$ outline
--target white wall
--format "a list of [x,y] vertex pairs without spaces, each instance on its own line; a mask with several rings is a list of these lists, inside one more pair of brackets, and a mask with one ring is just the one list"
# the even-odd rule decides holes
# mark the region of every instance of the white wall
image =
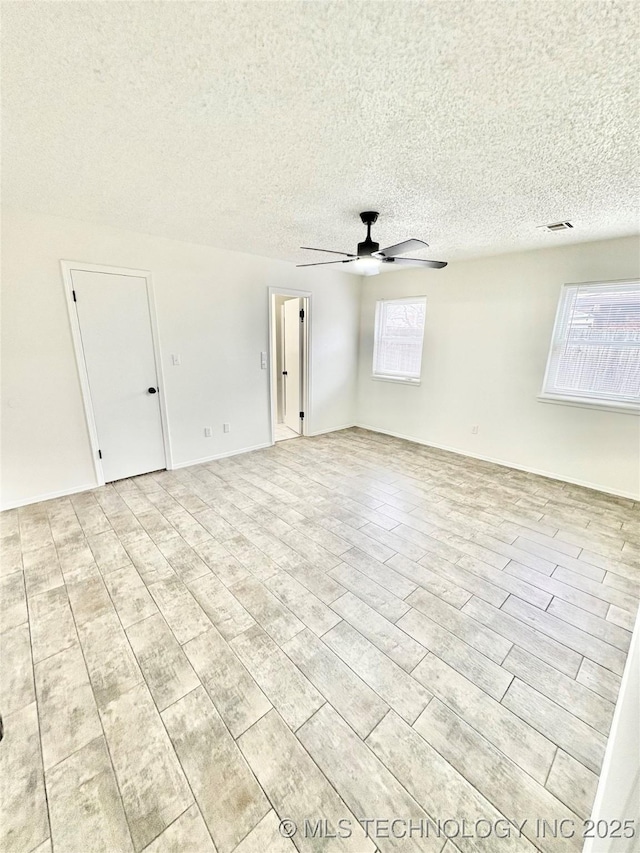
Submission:
[[[603,821],[601,832],[606,835],[606,826],[611,827],[613,821],[619,821],[624,825],[622,830],[613,827],[622,837],[617,837],[612,833],[610,837],[599,838],[591,827],[592,835],[584,844],[582,853],[637,853],[640,830],[640,612],[637,617],[613,718],[591,817],[594,822]],[[625,821],[633,821],[634,836],[627,838],[628,830],[624,826]]]
[[[290,264],[77,221],[14,212],[5,214],[3,232],[3,327],[2,498],[4,507],[92,486],[95,482],[58,261],[64,259],[152,270],[155,287],[174,464],[181,464],[269,443],[268,371],[260,370],[260,352],[268,349],[268,286],[312,291],[312,390],[310,432],[318,432],[357,423],[626,495],[640,494],[640,419],[634,416],[537,402],[559,293],[564,282],[639,276],[638,241],[631,238],[455,262],[442,271],[402,271],[364,279],[324,269],[298,270]],[[426,293],[428,309],[422,386],[408,387],[371,380],[372,334],[376,298]],[[359,297],[361,288],[359,374],[356,387]],[[172,368],[170,354],[182,355],[182,366]],[[204,438],[203,428],[211,425],[214,437]],[[231,433],[222,434],[222,422],[231,423]],[[479,424],[479,434],[471,435],[472,424]]]
[[[260,369],[260,351],[268,351],[268,286],[312,291],[311,410],[308,414],[310,433],[350,425],[354,420],[360,278],[338,271],[298,270],[291,264],[87,223],[12,211],[5,213],[3,224],[2,457],[2,506],[7,507],[96,485],[59,266],[60,259],[151,270],[155,290],[173,461],[176,466],[270,442],[269,371]],[[180,353],[183,363],[178,367],[171,366],[171,353]],[[204,426],[212,426],[213,438],[204,438]],[[229,435],[222,432],[223,421],[232,424]]]
[[[357,421],[360,425],[598,488],[633,497],[640,497],[640,418],[634,415],[539,402],[536,398],[541,389],[556,308],[562,284],[569,282],[634,278],[640,274],[639,242],[634,237],[454,262],[442,271],[406,270],[363,279],[362,291]],[[415,388],[371,379],[375,300],[423,294],[427,295],[427,317],[421,386]],[[479,425],[478,435],[471,434],[471,425]]]

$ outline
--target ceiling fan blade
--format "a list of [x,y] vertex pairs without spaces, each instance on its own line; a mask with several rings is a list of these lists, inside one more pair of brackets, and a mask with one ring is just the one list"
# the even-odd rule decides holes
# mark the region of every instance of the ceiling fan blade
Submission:
[[381,259],[383,263],[388,264],[392,263],[396,265],[419,267],[426,267],[436,269],[441,269],[447,266],[447,262],[422,259],[406,258],[396,258],[393,257]]
[[300,264],[296,265],[296,267],[304,267],[320,265],[339,264],[352,262],[356,258],[349,258],[345,260],[340,260],[325,262],[318,262],[314,263]]
[[322,252],[329,253],[337,254],[352,258],[357,256],[349,253],[345,253],[337,251],[321,249],[312,247],[300,247],[303,249]]
[[374,257],[382,258],[385,257],[393,257],[411,251],[418,251],[429,246],[426,242],[416,239],[410,239],[393,245],[374,253]]

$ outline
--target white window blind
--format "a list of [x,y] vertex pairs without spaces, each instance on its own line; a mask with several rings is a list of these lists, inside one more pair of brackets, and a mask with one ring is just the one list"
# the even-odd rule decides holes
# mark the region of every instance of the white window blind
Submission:
[[402,381],[415,382],[420,381],[426,306],[426,297],[414,297],[403,299],[377,301],[376,309],[374,351],[373,360],[373,377],[394,379]]
[[640,405],[640,282],[610,282],[604,283],[566,285],[561,293],[542,395],[549,398],[580,399],[586,402],[613,405],[636,406]]

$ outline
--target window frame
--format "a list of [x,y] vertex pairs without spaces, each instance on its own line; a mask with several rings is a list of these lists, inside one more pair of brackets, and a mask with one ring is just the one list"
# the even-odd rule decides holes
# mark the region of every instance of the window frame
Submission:
[[577,394],[573,395],[568,393],[558,394],[546,390],[548,385],[554,347],[559,330],[562,323],[568,288],[601,286],[640,283],[638,278],[566,283],[562,286],[558,300],[553,328],[548,348],[546,364],[541,390],[537,397],[539,402],[572,406],[581,408],[596,409],[640,416],[640,403],[593,397],[587,397]]
[[[427,295],[421,295],[397,298],[381,298],[376,300],[374,319],[374,328],[371,379],[376,381],[389,382],[409,386],[420,386],[422,379],[422,364],[424,352],[424,343],[426,328]],[[420,370],[418,378],[398,375],[375,373],[376,358],[378,350],[379,333],[381,320],[381,307],[383,303],[416,303],[423,302],[425,311],[425,321],[423,325],[419,360]]]

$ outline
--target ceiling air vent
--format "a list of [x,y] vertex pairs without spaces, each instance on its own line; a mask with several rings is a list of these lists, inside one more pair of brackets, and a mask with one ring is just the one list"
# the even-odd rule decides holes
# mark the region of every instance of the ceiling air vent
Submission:
[[568,221],[564,221],[541,226],[537,226],[542,229],[549,232],[554,232],[572,229],[573,227],[572,223]]

